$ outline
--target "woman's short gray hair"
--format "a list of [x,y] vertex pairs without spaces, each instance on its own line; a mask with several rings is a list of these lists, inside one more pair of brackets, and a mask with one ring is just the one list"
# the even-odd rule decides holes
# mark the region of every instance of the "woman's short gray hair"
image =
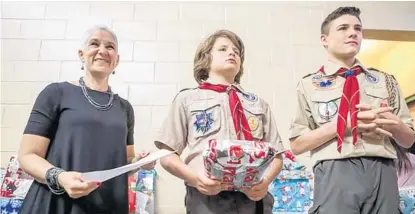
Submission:
[[91,28],[90,28],[86,31],[82,41],[81,49],[83,49],[90,38],[95,32],[100,31],[105,31],[109,33],[111,35],[115,42],[115,49],[118,50],[118,39],[115,33],[110,29],[106,26],[105,26],[98,25]]

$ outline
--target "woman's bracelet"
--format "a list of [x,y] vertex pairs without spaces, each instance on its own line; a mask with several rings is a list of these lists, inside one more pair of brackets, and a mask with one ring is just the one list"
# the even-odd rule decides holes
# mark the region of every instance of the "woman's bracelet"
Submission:
[[47,186],[48,186],[51,192],[57,195],[61,195],[61,194],[65,193],[65,189],[59,185],[58,178],[59,174],[63,172],[65,172],[66,171],[62,169],[57,167],[53,167],[49,169],[48,169],[45,176]]

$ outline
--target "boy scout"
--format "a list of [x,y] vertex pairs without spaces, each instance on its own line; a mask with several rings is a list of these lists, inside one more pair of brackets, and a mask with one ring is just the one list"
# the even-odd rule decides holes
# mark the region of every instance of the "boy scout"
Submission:
[[360,18],[360,9],[353,7],[340,7],[327,16],[321,27],[321,41],[328,53],[328,61],[322,64],[321,68],[316,68],[314,73],[307,75],[300,80],[297,87],[297,96],[298,104],[295,117],[290,129],[290,138],[291,148],[294,154],[299,154],[310,151],[314,167],[315,179],[314,203],[308,213],[331,214],[392,214],[399,213],[399,206],[396,170],[394,164],[396,153],[393,144],[397,143],[401,147],[410,148],[414,141],[414,134],[412,121],[398,85],[393,77],[385,73],[372,69],[365,68],[355,57],[359,50],[362,38],[362,26]]
[[[267,192],[268,186],[281,170],[282,166],[282,159],[280,154],[272,162],[263,179],[251,188],[240,191],[227,191],[227,186],[219,182],[206,178],[202,156],[202,151],[206,148],[210,139],[246,139],[248,135],[254,139],[269,142],[279,151],[284,150],[270,107],[266,102],[255,95],[246,91],[239,85],[243,70],[245,51],[244,46],[240,38],[232,32],[227,30],[219,30],[202,42],[196,52],[194,60],[194,77],[199,84],[198,88],[183,90],[177,95],[173,102],[169,113],[155,142],[157,148],[173,150],[178,152],[161,160],[161,165],[171,174],[184,180],[187,188],[185,203],[188,214],[216,214],[220,213],[235,214],[247,214],[262,213],[271,214],[274,198]],[[187,146],[189,153],[184,157],[184,164],[179,157]],[[241,111],[231,111],[230,106],[242,104]],[[235,120],[236,115],[240,115],[240,120]]]

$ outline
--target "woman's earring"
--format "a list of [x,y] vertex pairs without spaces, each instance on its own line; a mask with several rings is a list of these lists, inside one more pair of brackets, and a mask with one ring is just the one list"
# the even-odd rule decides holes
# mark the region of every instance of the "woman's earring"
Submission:
[[84,70],[84,61],[82,59],[81,63],[82,61],[81,70]]
[[115,72],[115,71],[113,71],[112,73],[114,76]]

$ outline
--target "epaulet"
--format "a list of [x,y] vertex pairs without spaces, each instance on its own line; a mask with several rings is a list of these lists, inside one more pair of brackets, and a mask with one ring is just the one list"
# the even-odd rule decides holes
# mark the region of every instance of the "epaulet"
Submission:
[[316,72],[309,73],[303,76],[302,79],[304,79],[312,75],[314,75],[318,73],[320,71],[316,71]]
[[[379,72],[385,76],[385,81],[387,90],[389,95],[388,102],[390,106],[395,106],[396,102],[396,98],[398,95],[397,89],[398,83],[396,79],[393,75],[375,68],[367,68],[368,70],[373,71]],[[399,101],[398,104],[399,106]]]
[[371,71],[375,71],[380,73],[384,75],[386,79],[387,78],[393,78],[394,81],[396,81],[396,77],[395,79],[394,75],[388,73],[375,68],[369,67],[371,68],[366,68]]
[[316,72],[309,73],[302,77],[302,79],[304,79],[312,75],[314,75],[320,72],[323,73],[324,73],[324,66],[322,66],[318,69],[320,70],[314,71]]
[[316,73],[310,73],[305,75],[301,78],[303,79],[308,77]]
[[196,87],[192,88],[187,88],[181,89],[178,93],[178,94],[185,91],[189,90],[193,90],[198,88],[199,87]]
[[192,90],[194,90],[198,88],[199,87],[195,87],[193,88],[185,88],[180,90],[176,95],[173,100],[173,102],[174,102],[179,94],[185,91]]
[[382,73],[382,71],[380,71],[380,70],[375,68],[369,67],[370,68],[366,68],[371,71],[381,72]]

